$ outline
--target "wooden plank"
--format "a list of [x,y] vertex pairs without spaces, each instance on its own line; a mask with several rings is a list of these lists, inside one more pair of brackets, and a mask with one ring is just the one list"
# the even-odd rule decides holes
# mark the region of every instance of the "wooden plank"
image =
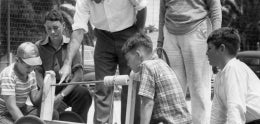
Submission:
[[65,121],[61,121],[55,120],[49,121],[51,120],[45,120],[46,124],[86,124],[84,123],[71,122]]
[[113,120],[114,106],[114,94],[115,86],[113,86],[113,90],[114,88],[112,95],[112,104],[110,106],[110,114],[108,122],[108,124],[113,124]]
[[43,93],[41,107],[40,118],[43,120],[52,120],[53,111],[55,95],[55,87],[51,86],[52,84],[56,84],[55,72],[51,71],[46,71],[44,80]]
[[53,84],[50,86],[64,86],[71,85],[75,85],[86,84],[84,85],[89,84],[93,84],[100,83],[104,83],[104,81],[102,80],[98,80],[100,81],[91,81],[77,82],[64,83],[58,84]]
[[135,110],[136,94],[137,82],[140,81],[139,74],[137,73],[131,72],[130,77],[128,88],[127,104],[126,117],[125,124],[134,124],[134,114]]

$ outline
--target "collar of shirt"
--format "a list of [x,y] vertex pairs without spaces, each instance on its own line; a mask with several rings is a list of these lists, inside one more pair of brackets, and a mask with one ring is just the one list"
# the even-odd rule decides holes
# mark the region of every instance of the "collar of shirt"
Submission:
[[233,58],[229,60],[225,66],[220,72],[223,72],[226,68],[226,66],[227,68],[229,64],[231,64],[237,60],[236,58]]
[[[68,44],[70,41],[71,40],[67,37],[63,35],[62,38],[62,42],[61,46],[65,45],[63,44]],[[47,36],[45,40],[40,43],[40,45],[45,45],[49,44],[50,46],[49,42],[50,42],[49,36]],[[58,50],[61,48],[60,46]]]
[[141,68],[144,64],[145,63],[148,61],[153,60],[159,59],[158,55],[156,53],[152,53],[150,57],[142,62],[140,65]]
[[158,57],[157,53],[154,52],[148,57],[149,58],[145,60],[141,63],[143,63],[147,60],[155,60],[160,58]]

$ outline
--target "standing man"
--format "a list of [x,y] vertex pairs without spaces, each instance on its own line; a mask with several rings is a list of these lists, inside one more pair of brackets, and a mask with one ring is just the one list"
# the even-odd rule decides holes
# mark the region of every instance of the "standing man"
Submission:
[[192,119],[194,124],[205,124],[209,123],[210,110],[211,80],[211,76],[212,72],[206,54],[207,49],[207,45],[206,40],[209,33],[213,30],[220,28],[222,20],[220,0],[161,0],[160,7],[159,34],[157,47],[163,47],[167,53],[170,60],[170,64],[172,68],[175,72],[185,94],[186,94],[188,85],[191,96]]
[[[131,69],[127,66],[126,61],[121,51],[121,48],[128,38],[144,27],[146,10],[145,8],[148,0],[77,0],[76,7],[76,11],[74,17],[73,31],[68,49],[68,54],[64,64],[60,71],[62,82],[70,73],[72,60],[79,48],[81,44],[84,33],[88,31],[87,24],[89,20],[94,25],[95,29],[95,34],[97,38],[94,54],[95,72],[96,80],[103,80],[104,76],[115,75],[116,70],[118,65],[120,74],[129,74]],[[102,84],[96,84],[95,99],[94,97],[95,103],[94,124],[100,124],[109,123],[109,116],[113,116],[110,112],[112,101],[113,87],[106,87]],[[126,93],[127,95],[127,88],[124,85],[122,95],[122,107],[121,120],[122,124],[125,123],[126,100],[127,100]]]
[[[58,73],[63,64],[65,57],[67,54],[67,47],[70,39],[62,35],[64,28],[64,21],[61,13],[57,10],[53,9],[45,15],[44,25],[47,35],[46,39],[41,40],[36,43],[38,47],[40,55],[42,59],[42,66],[38,66],[36,70],[37,74],[39,74],[39,79],[42,80],[44,75],[46,71],[53,70],[56,74],[56,82],[60,82],[60,77]],[[55,96],[55,107],[58,111],[62,111],[60,103],[64,102],[67,105],[72,107],[72,111],[80,115],[85,122],[87,122],[87,114],[92,102],[92,98],[87,88],[79,85],[70,85],[66,86],[62,86],[56,87]],[[73,58],[71,66],[72,70],[72,74],[69,79],[69,82],[73,82],[82,81],[83,74],[83,70],[81,57],[78,49],[76,52],[76,56]]]

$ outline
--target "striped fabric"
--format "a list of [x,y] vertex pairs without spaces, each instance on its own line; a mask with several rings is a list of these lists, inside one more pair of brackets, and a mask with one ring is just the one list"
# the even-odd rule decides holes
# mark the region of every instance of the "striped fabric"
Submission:
[[19,108],[25,105],[25,103],[30,92],[37,89],[36,81],[35,72],[33,71],[29,74],[27,82],[22,82],[15,74],[13,69],[14,65],[15,64],[12,64],[4,69],[0,74],[0,115],[1,115],[7,112],[6,104],[3,98],[3,95],[15,95],[16,97],[16,103]]

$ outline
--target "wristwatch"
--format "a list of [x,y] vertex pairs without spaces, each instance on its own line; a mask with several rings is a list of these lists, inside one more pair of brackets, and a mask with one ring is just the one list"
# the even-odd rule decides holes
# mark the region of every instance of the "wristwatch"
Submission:
[[59,94],[63,97],[65,97],[65,94],[62,92]]

